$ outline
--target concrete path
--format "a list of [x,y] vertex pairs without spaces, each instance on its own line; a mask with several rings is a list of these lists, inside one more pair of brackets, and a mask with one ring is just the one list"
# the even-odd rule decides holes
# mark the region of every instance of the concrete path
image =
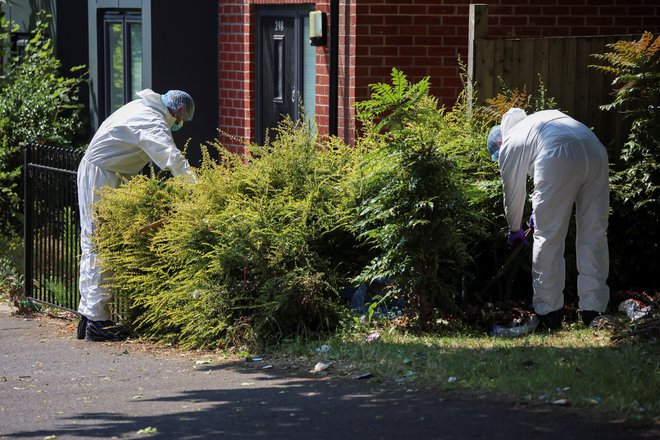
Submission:
[[660,438],[660,428],[656,425],[610,420],[578,409],[542,406],[532,407],[462,396],[452,393],[386,388],[364,380],[333,377],[331,371],[321,376],[269,362],[221,361],[208,354],[149,349],[144,343],[94,343],[77,340],[73,321],[50,318],[26,319],[11,315],[4,304],[0,309],[0,439],[210,439],[214,438],[315,439],[594,439],[598,440]]

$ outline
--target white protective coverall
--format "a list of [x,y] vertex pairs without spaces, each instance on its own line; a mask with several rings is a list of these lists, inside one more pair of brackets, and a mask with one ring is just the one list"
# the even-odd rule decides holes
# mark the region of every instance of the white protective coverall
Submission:
[[606,284],[609,267],[608,244],[606,234],[608,223],[609,197],[607,151],[588,127],[557,110],[544,110],[528,116],[520,109],[511,109],[502,119],[502,144],[499,157],[499,166],[503,184],[505,214],[511,231],[520,230],[526,197],[526,175],[533,177],[532,208],[535,222],[532,270],[534,292],[533,303],[536,313],[542,315],[561,309],[564,303],[563,292],[565,285],[565,264],[564,257],[565,241],[574,203],[576,207],[576,250],[578,278],[579,309],[604,312],[609,299],[609,288]]
[[81,297],[78,312],[93,321],[104,321],[110,319],[108,306],[111,296],[102,285],[104,281],[104,274],[99,265],[92,243],[92,236],[94,231],[92,205],[100,198],[96,191],[105,186],[118,187],[121,177],[128,177],[138,174],[151,160],[162,169],[171,171],[173,175],[194,175],[186,159],[175,145],[170,129],[175,120],[161,100],[161,95],[148,89],[138,92],[139,98],[118,109],[104,121],[92,139],[78,168],[77,181],[81,228],[81,253],[79,286]]

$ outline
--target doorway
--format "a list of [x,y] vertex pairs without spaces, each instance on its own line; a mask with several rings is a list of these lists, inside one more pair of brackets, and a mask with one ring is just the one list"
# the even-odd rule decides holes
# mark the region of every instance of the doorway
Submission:
[[267,132],[270,140],[274,138],[274,129],[282,119],[288,116],[295,121],[301,117],[303,106],[306,118],[313,118],[314,112],[316,78],[315,48],[309,44],[308,33],[310,6],[258,8],[257,13],[257,100],[256,140],[260,144],[265,143]]

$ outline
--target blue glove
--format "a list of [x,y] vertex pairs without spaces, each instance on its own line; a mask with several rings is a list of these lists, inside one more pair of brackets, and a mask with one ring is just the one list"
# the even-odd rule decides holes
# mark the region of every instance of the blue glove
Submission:
[[514,232],[510,230],[508,237],[508,244],[511,246],[515,246],[518,242],[522,242],[525,246],[529,246],[529,243],[525,235],[525,231],[522,230],[524,229],[518,229],[520,230]]
[[534,216],[534,214],[533,211],[529,218],[529,223],[528,221],[529,226],[531,229],[535,229]]

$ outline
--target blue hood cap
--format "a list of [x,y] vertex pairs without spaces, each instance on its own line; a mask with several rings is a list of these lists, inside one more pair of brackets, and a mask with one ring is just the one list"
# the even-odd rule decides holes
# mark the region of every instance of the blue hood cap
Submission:
[[487,138],[487,147],[493,161],[498,161],[500,149],[502,141],[502,134],[501,125],[495,125],[490,131]]

